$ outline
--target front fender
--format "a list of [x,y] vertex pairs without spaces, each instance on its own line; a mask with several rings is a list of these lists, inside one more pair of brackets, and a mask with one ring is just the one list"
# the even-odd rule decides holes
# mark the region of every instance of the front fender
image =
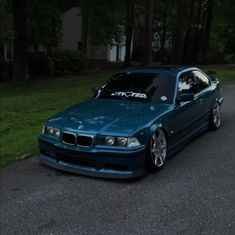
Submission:
[[162,120],[160,121],[159,121],[155,123],[153,123],[150,127],[149,133],[148,136],[148,142],[149,142],[151,138],[154,133],[158,133],[156,132],[160,129],[162,129],[166,135],[167,139],[169,135],[166,121]]

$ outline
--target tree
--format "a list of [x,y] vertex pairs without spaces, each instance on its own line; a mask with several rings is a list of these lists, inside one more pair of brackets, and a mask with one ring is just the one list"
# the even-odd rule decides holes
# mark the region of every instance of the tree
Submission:
[[5,35],[5,32],[6,30],[4,26],[5,26],[4,23],[5,7],[5,0],[1,0],[0,3],[0,41],[2,41]]
[[83,13],[86,14],[87,26],[87,32],[89,40],[93,45],[97,46],[112,44],[114,39],[118,42],[121,41],[121,37],[123,29],[122,25],[124,17],[123,16],[123,8],[121,2],[117,1],[101,0],[84,0],[81,2],[81,6],[83,9]]
[[182,56],[181,62],[185,64],[192,62],[191,53],[191,48],[192,50],[191,44],[192,26],[194,19],[194,15],[195,1],[197,0],[191,0],[190,5],[190,9],[188,15],[188,21],[187,19],[184,41],[183,47]]
[[[160,48],[159,51],[156,51],[156,48],[154,52],[156,54],[155,57],[158,56],[158,58],[161,62],[161,64],[166,64],[169,60],[169,56],[170,46],[169,42],[171,41],[172,37],[172,27],[173,23],[172,20],[173,12],[172,1],[168,0],[159,0],[154,12],[154,20],[153,31],[155,35],[159,37],[160,44]],[[166,46],[166,42],[168,42],[167,44]]]
[[27,70],[28,66],[27,55],[27,40],[26,19],[26,0],[13,0],[13,14],[14,30],[15,34],[14,41],[14,53],[13,68],[12,83],[15,85],[21,83],[22,81],[27,79]]
[[175,8],[174,23],[172,35],[172,62],[175,64],[181,64],[182,55],[183,49],[183,45],[184,45],[183,41],[185,29],[185,17],[187,10],[186,6],[187,4],[187,0],[177,0],[174,6]]
[[145,19],[144,38],[144,50],[143,61],[143,65],[150,65],[152,62],[152,39],[153,31],[152,33],[153,25],[153,18],[154,4],[154,0],[146,0]]
[[130,66],[131,62],[131,46],[133,38],[134,24],[134,11],[135,7],[134,2],[133,0],[127,0],[126,3],[126,16],[125,31],[126,41],[125,45],[126,47],[125,64],[126,67]]
[[0,0],[0,45],[4,43],[7,40],[12,40],[13,38],[13,29],[9,28],[8,21],[9,13],[10,13],[12,9],[12,3],[5,0]]
[[202,58],[204,61],[206,57],[207,57],[209,49],[209,45],[211,36],[212,27],[213,23],[214,11],[214,0],[207,0],[206,13],[206,19],[204,33],[203,37],[202,52]]
[[52,46],[56,46],[58,44],[60,37],[60,32],[62,28],[62,24],[61,15],[57,6],[60,1],[58,0],[53,0],[49,2],[45,0],[34,0],[30,1],[26,0],[12,0],[12,8],[14,27],[14,57],[13,64],[12,83],[15,85],[20,83],[28,78],[28,46],[33,45],[35,50],[38,51],[38,45],[40,44],[48,48]]
[[216,63],[234,63],[235,59],[235,13],[234,15],[235,9],[235,2],[232,0],[218,0],[215,2],[214,11],[213,26],[211,31],[210,44],[208,54],[210,62],[212,59]]
[[59,43],[61,36],[62,27],[62,23],[61,14],[59,10],[52,5],[49,5],[45,3],[38,1],[36,1],[32,3],[34,4],[28,4],[28,13],[27,26],[28,36],[28,43],[29,45],[33,45],[36,52],[38,51],[38,45],[42,45],[46,47],[50,50],[50,48],[54,46],[54,47]]

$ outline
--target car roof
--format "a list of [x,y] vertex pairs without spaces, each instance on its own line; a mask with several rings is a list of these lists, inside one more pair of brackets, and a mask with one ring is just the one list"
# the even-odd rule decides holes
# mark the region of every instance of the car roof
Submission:
[[165,73],[169,74],[174,75],[176,76],[178,73],[187,69],[193,68],[194,67],[184,66],[156,66],[154,67],[132,67],[119,71],[119,73],[129,74],[130,73],[149,73],[154,74]]

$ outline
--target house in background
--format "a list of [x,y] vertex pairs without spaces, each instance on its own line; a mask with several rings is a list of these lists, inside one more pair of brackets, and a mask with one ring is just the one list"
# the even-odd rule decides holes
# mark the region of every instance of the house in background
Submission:
[[[82,41],[82,19],[81,8],[74,7],[70,9],[63,14],[63,30],[62,37],[61,41],[59,45],[59,49],[64,50],[77,50],[77,49],[81,50],[83,42]],[[125,45],[125,38],[123,37],[122,43],[118,43],[114,41],[112,44],[98,47],[96,47],[89,42],[89,39],[87,43],[86,55],[88,60],[96,64],[103,64],[109,62],[124,62],[126,50]]]
[[[58,46],[58,50],[81,50],[83,42],[82,41],[82,21],[81,8],[75,7],[68,10],[62,15],[63,29],[61,41]],[[86,55],[91,64],[101,65],[105,64],[109,62],[123,62],[125,58],[125,52],[126,54],[125,45],[125,38],[123,37],[122,43],[118,43],[114,41],[111,45],[108,45],[97,47],[91,44],[88,39],[87,46]],[[2,55],[6,61],[11,61],[13,58],[13,41],[9,40],[2,45],[1,52]],[[7,19],[7,26],[9,30],[13,30],[13,18],[11,14]],[[41,45],[39,45],[39,51],[42,52],[47,53],[47,49]],[[29,46],[28,49],[31,52],[35,51],[33,47]]]

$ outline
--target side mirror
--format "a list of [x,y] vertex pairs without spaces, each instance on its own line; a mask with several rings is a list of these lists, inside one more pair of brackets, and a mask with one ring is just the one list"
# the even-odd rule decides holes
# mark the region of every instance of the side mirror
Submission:
[[98,94],[99,90],[99,88],[98,87],[94,87],[93,86],[92,91],[95,96]]
[[192,93],[183,93],[185,94],[180,94],[179,99],[180,103],[181,102],[193,101],[194,99],[194,94]]

